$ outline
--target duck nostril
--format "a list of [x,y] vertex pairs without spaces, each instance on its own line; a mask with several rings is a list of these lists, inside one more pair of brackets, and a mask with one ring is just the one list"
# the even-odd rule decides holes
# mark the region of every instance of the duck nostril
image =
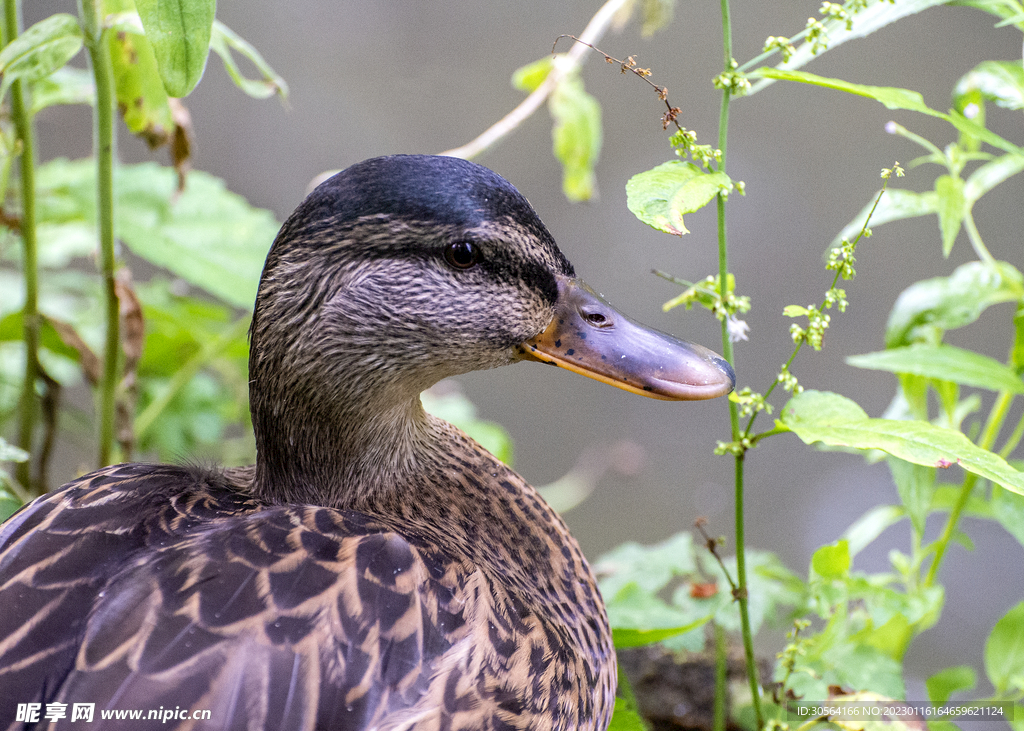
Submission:
[[612,324],[610,319],[600,312],[581,312],[583,319],[590,324],[599,327],[606,327]]

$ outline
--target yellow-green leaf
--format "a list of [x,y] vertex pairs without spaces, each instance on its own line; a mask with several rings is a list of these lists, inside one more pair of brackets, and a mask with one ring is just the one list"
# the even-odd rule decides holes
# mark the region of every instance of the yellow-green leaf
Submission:
[[174,123],[168,97],[157,68],[157,63],[152,46],[145,35],[125,32],[108,34],[118,106],[127,127],[132,133],[145,139],[150,147],[157,147],[168,141],[173,131]]
[[808,445],[819,441],[828,446],[850,447],[863,450],[877,449],[912,463],[940,467],[958,466],[983,478],[988,479],[1016,493],[1024,495],[1024,475],[1013,468],[1000,457],[975,445],[960,432],[917,420],[896,420],[871,418],[853,401],[834,393],[807,390],[791,399],[781,412],[777,426],[791,430]]
[[948,257],[960,229],[965,212],[964,183],[962,179],[943,174],[935,180],[935,191],[937,198],[937,212],[943,247],[943,255]]
[[860,368],[910,374],[998,391],[1005,390],[1014,393],[1024,393],[1024,381],[1009,367],[990,357],[971,351],[944,344],[937,345],[915,344],[914,345],[847,357],[847,363]]
[[552,132],[554,154],[563,166],[563,190],[568,199],[574,201],[588,200],[594,195],[596,181],[594,169],[599,156],[602,142],[601,115],[600,105],[595,98],[585,91],[582,80],[575,74],[560,80],[549,100],[549,108],[555,123]]
[[546,56],[539,60],[523,66],[519,68],[513,73],[512,80],[513,87],[524,92],[530,93],[540,86],[547,77],[553,66],[554,57]]
[[680,236],[689,232],[683,222],[683,214],[695,211],[704,206],[723,189],[730,185],[730,179],[723,173],[705,171],[693,163],[673,160],[634,176],[626,183],[627,206],[640,220],[656,229]]
[[136,8],[153,50],[164,86],[169,96],[184,97],[194,88],[203,74],[209,49],[216,4],[215,0],[136,0]]
[[0,74],[4,75],[0,88],[0,100],[4,96],[12,83],[18,80],[33,82],[49,76],[76,55],[83,45],[83,34],[77,19],[69,14],[58,13],[34,24],[0,51]]

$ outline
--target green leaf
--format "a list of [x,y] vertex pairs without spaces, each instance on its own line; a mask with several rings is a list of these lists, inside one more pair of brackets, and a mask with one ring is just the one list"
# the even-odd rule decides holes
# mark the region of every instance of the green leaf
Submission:
[[1024,602],[1021,602],[1007,612],[995,625],[985,645],[984,659],[986,674],[995,688],[997,695],[1003,695],[1016,690],[1024,690]]
[[64,66],[46,77],[35,82],[32,92],[32,100],[31,113],[35,114],[46,108],[58,105],[93,104],[95,96],[95,87],[92,73],[88,70],[68,66]]
[[830,579],[838,579],[848,574],[851,564],[851,559],[848,543],[844,538],[832,544],[823,546],[815,551],[812,557],[811,566],[815,573],[823,578]]
[[806,307],[795,305],[789,305],[784,308],[783,315],[789,317],[796,317],[805,316],[809,313]]
[[[843,20],[831,19],[824,21],[829,41],[829,51],[848,41],[864,37],[902,18],[919,12],[930,7],[943,4],[946,0],[902,0],[897,3],[872,3],[855,15],[852,29],[847,30]],[[803,43],[788,62],[778,65],[779,69],[794,69],[801,68],[820,54],[813,53],[811,44]],[[774,82],[769,78],[765,78],[753,86],[747,96],[761,90]]]
[[918,534],[923,535],[928,514],[931,507],[935,490],[936,476],[936,468],[910,463],[890,456],[887,462],[906,512]]
[[896,87],[883,87],[858,84],[835,78],[823,77],[812,73],[778,68],[763,67],[748,74],[752,78],[765,78],[803,83],[837,90],[856,95],[874,99],[890,109],[902,109],[915,111],[933,116],[945,116],[928,107],[924,102],[923,97],[919,92]]
[[1013,266],[1002,261],[990,266],[982,262],[970,262],[959,267],[948,277],[939,277],[915,283],[902,292],[894,305],[886,326],[886,348],[892,348],[918,341],[938,343],[945,331],[955,329],[974,322],[986,308],[997,303],[1024,300],[1024,276]]
[[936,178],[935,185],[938,218],[943,247],[943,256],[948,257],[958,235],[964,215],[966,211],[963,180],[946,175]]
[[[116,210],[115,233],[135,254],[234,306],[247,309],[252,307],[264,260],[279,226],[268,211],[253,208],[241,197],[226,190],[222,180],[198,171],[190,174],[186,190],[179,195],[177,191],[178,177],[174,169],[151,163],[119,166],[115,178]],[[58,159],[39,167],[39,188],[47,193],[41,197],[40,215],[45,220],[80,220],[95,226],[94,168],[92,160],[70,161]]]
[[776,424],[791,430],[808,445],[819,441],[828,446],[850,447],[861,450],[878,449],[906,461],[927,466],[949,466],[957,464],[966,470],[1024,495],[1024,476],[996,455],[973,444],[960,432],[935,426],[923,421],[902,421],[871,418],[852,400],[833,393],[808,390],[792,398],[783,409]]
[[563,79],[558,83],[549,100],[549,109],[554,121],[552,133],[554,155],[563,165],[563,192],[570,201],[587,201],[594,195],[596,180],[594,170],[602,146],[601,108],[597,100],[585,91],[582,80],[575,74]]
[[968,178],[964,186],[963,193],[968,206],[972,205],[992,188],[1024,170],[1024,155],[1016,154],[1007,154],[978,167]]
[[15,462],[19,463],[28,461],[30,457],[29,453],[16,446],[11,444],[0,436],[0,462]]
[[711,614],[681,626],[655,629],[637,629],[618,627],[612,629],[614,647],[619,649],[642,646],[653,644],[678,635],[684,634],[704,625],[712,618]]
[[616,697],[612,719],[608,727],[607,731],[648,731],[642,719],[635,711],[628,707],[627,703],[623,698]]
[[1009,367],[985,355],[948,345],[915,344],[908,346],[846,357],[846,362],[850,365],[860,368],[903,374],[912,374],[995,391],[1005,390],[1014,393],[1024,393],[1024,381]]
[[[221,57],[226,71],[237,86],[250,97],[262,99],[279,93],[283,100],[288,94],[288,87],[284,79],[275,72],[254,47],[222,23],[215,20],[213,24],[213,31],[210,40],[210,48]],[[249,79],[242,74],[234,57],[233,52],[237,52],[252,63],[263,77],[259,79]]]
[[990,505],[992,517],[1024,547],[1024,496],[993,485]]
[[683,214],[698,210],[709,202],[724,188],[728,189],[732,183],[726,174],[718,172],[706,172],[693,163],[673,160],[633,176],[626,184],[627,205],[637,218],[652,227],[665,232],[680,236],[689,232],[683,222]]
[[643,589],[637,583],[630,583],[614,595],[605,595],[609,620],[613,629],[628,629],[648,631],[653,630],[670,630],[668,636],[673,636],[681,633],[677,629],[688,626],[697,619],[696,627],[703,622],[703,612],[692,614],[671,606]]
[[514,88],[529,93],[535,91],[544,81],[553,67],[554,61],[553,57],[549,55],[517,69],[513,74],[511,82]]
[[1010,109],[1024,109],[1024,67],[1019,61],[997,61],[991,60],[982,62],[958,80],[953,92],[954,107],[962,111],[963,107],[960,101],[976,92],[982,98],[993,102],[998,106]]
[[204,71],[210,44],[216,4],[215,0],[136,0],[135,4],[141,21],[153,50],[164,87],[169,96],[181,98],[188,95],[200,80]]
[[45,78],[63,66],[78,53],[83,44],[83,34],[77,19],[69,14],[58,13],[34,24],[0,51],[0,73],[3,77],[0,87],[0,100],[4,97],[11,84],[17,80],[32,82]]
[[594,565],[595,572],[601,577],[600,586],[603,596],[614,596],[630,584],[636,583],[643,591],[654,594],[666,586],[674,576],[688,576],[696,572],[692,534],[683,531],[660,543],[647,547],[633,542],[627,542],[600,557]]
[[[919,193],[902,189],[887,189],[879,199],[877,192],[858,214],[838,233],[829,248],[835,248],[840,246],[843,239],[851,241],[860,233],[870,213],[870,226],[875,227],[887,223],[936,213],[938,204],[934,191]],[[877,208],[874,200],[878,200]]]
[[158,72],[153,49],[146,36],[128,33],[108,35],[118,105],[128,130],[147,141],[152,149],[168,141],[173,132],[174,123],[168,97]]
[[974,668],[968,665],[962,665],[944,669],[930,676],[926,681],[926,687],[929,699],[934,706],[944,706],[949,700],[953,693],[964,690],[972,690],[976,685],[977,680]]

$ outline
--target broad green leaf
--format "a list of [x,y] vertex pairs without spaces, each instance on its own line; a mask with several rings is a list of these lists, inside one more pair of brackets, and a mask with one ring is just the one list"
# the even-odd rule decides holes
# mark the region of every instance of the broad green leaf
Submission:
[[984,99],[994,102],[998,106],[1011,109],[1024,109],[1024,66],[1018,61],[991,61],[983,61],[960,79],[953,90],[954,106],[962,110],[961,99],[976,92]]
[[944,669],[929,677],[926,681],[926,687],[930,702],[937,707],[945,705],[949,700],[953,693],[964,690],[972,690],[976,685],[977,680],[974,668],[968,665],[962,665]]
[[594,170],[602,146],[601,108],[597,100],[585,91],[583,83],[579,76],[574,74],[559,81],[549,100],[549,109],[554,121],[552,133],[554,155],[561,162],[563,169],[563,192],[570,201],[587,201],[594,195],[596,181]]
[[1010,142],[954,110],[947,114],[932,109],[925,104],[922,96],[919,92],[896,87],[885,87],[857,84],[840,79],[823,77],[805,72],[763,67],[748,74],[749,76],[791,81],[829,88],[876,100],[890,109],[903,109],[917,112],[945,120],[962,133],[976,138],[1004,151],[1024,155],[1024,149]]
[[963,193],[968,206],[972,205],[992,188],[1024,170],[1024,155],[1018,154],[1006,154],[977,168],[967,179],[964,186]]
[[901,613],[894,613],[888,620],[879,626],[871,626],[852,635],[851,640],[860,644],[872,647],[898,662],[902,661],[908,647],[915,634],[914,627],[909,619]]
[[[210,40],[210,48],[221,57],[225,69],[236,85],[245,93],[254,98],[263,99],[279,93],[283,100],[288,94],[288,88],[284,79],[275,72],[254,47],[229,28],[215,19]],[[259,79],[249,79],[243,75],[234,57],[233,52],[237,52],[252,63],[263,77]]]
[[851,559],[848,542],[842,539],[832,544],[822,546],[816,550],[812,556],[811,566],[815,573],[823,578],[830,579],[840,578],[848,573],[851,565]]
[[0,100],[4,97],[11,84],[17,80],[32,82],[44,78],[63,66],[80,51],[83,44],[83,34],[77,19],[69,14],[58,13],[34,24],[0,51],[0,73],[3,77],[0,87]]
[[[838,233],[829,248],[835,248],[841,245],[843,239],[851,241],[860,233],[869,214],[871,213],[870,226],[875,227],[887,223],[937,213],[937,200],[934,191],[919,193],[902,189],[887,189],[879,199],[877,192],[858,214]],[[878,199],[877,208],[875,204],[875,199]]]
[[995,391],[1005,390],[1015,393],[1024,393],[1024,381],[1009,367],[985,355],[948,345],[915,344],[908,346],[846,357],[846,363],[859,368],[917,375]]
[[93,104],[95,96],[95,87],[92,73],[88,70],[69,66],[64,66],[46,77],[35,82],[32,92],[32,101],[31,112],[35,114],[42,110],[51,106],[79,104]]
[[683,214],[695,211],[704,206],[722,190],[730,186],[730,180],[725,173],[704,171],[694,163],[672,160],[633,176],[626,184],[627,206],[643,222],[656,229],[680,236],[689,232],[683,222]]
[[174,122],[166,91],[159,72],[153,47],[146,36],[138,33],[121,32],[107,34],[113,70],[118,107],[129,130],[134,134],[143,138],[152,149],[169,141],[174,129]]
[[153,50],[164,87],[169,96],[181,98],[188,95],[200,80],[204,71],[210,44],[216,4],[215,0],[136,0],[135,4],[141,21]]
[[948,257],[958,235],[965,212],[964,182],[960,179],[945,175],[937,177],[935,184],[935,188],[939,226],[942,239],[943,255]]
[[[609,620],[613,629],[655,630],[665,629],[674,630],[688,625],[704,616],[705,612],[689,613],[667,604],[656,596],[644,590],[635,583],[630,583],[614,595],[605,595]],[[673,636],[681,632],[672,631],[669,636]]]
[[970,262],[959,267],[948,277],[939,277],[915,283],[902,292],[894,305],[886,326],[886,348],[892,348],[918,341],[938,343],[943,332],[961,327],[974,322],[986,308],[997,303],[1024,300],[1024,276],[1013,266],[1002,261],[990,266],[982,262]]
[[11,488],[10,490],[11,478],[5,470],[0,469],[0,522],[6,521],[12,515],[23,505],[22,500],[16,496]]
[[[844,21],[833,19],[824,21],[829,41],[829,51],[850,40],[862,38],[904,17],[917,13],[930,7],[943,4],[946,0],[902,0],[897,3],[878,2],[872,3],[855,15],[852,29],[847,30]],[[822,53],[814,54],[810,43],[806,43],[800,46],[788,62],[778,65],[779,69],[799,69]],[[774,82],[769,78],[765,78],[753,85],[747,96],[761,90]]]
[[1024,602],[1021,602],[1007,612],[995,625],[985,645],[984,658],[986,673],[998,695],[1004,695],[1012,691],[1024,690]]
[[906,514],[910,519],[916,531],[923,535],[928,514],[931,507],[935,490],[936,468],[911,463],[889,456],[887,462]]
[[824,659],[831,670],[825,677],[834,685],[878,693],[887,698],[901,698],[906,694],[903,682],[902,664],[893,658],[890,654],[870,645],[851,642],[842,642],[824,653]]
[[632,542],[627,542],[600,557],[594,565],[594,570],[600,578],[601,591],[606,597],[617,595],[623,588],[632,583],[637,584],[643,591],[654,594],[661,590],[676,576],[689,576],[696,571],[693,541],[690,532],[681,532],[662,542],[648,547]]
[[[226,190],[223,181],[199,171],[190,174],[187,189],[178,195],[178,175],[173,169],[152,163],[119,166],[115,178],[116,209],[115,233],[137,255],[236,307],[251,309],[265,256],[279,227],[270,212],[250,207],[241,197]],[[40,166],[38,180],[42,191],[40,213],[42,220],[77,220],[95,226],[94,168],[92,160],[70,161],[58,159]]]
[[1018,4],[1012,0],[954,0],[948,4],[954,6],[963,6],[976,8],[992,14],[1003,20],[995,26],[1000,27],[1010,24],[1017,24],[1024,27],[1024,12]]
[[641,718],[633,709],[629,708],[626,701],[621,698],[616,697],[614,701],[614,709],[612,718],[607,731],[649,731]]
[[511,82],[514,88],[524,92],[531,93],[539,87],[547,77],[554,64],[554,59],[550,56],[546,56],[538,60],[518,68],[513,74]]
[[612,630],[614,647],[619,648],[628,648],[649,645],[689,632],[702,626],[710,620],[712,615],[711,614],[681,626],[653,629],[636,629],[621,627],[617,627]]
[[749,76],[797,82],[843,91],[848,93],[873,99],[890,109],[902,109],[915,111],[934,116],[944,116],[928,107],[924,102],[923,97],[919,92],[896,87],[883,87],[859,84],[835,78],[824,77],[807,72],[766,67],[750,72]]
[[906,461],[927,466],[949,466],[956,465],[1024,496],[1024,475],[1011,467],[1002,458],[973,444],[960,432],[935,426],[923,421],[899,421],[871,418],[852,400],[833,393],[808,390],[792,398],[783,409],[777,424],[792,431],[808,445],[819,441],[828,446],[850,447],[863,450],[878,449]]

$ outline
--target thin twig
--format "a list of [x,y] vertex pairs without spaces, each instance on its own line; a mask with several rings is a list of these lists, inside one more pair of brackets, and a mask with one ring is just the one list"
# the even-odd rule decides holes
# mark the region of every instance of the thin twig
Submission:
[[578,69],[582,65],[587,46],[600,40],[612,24],[617,14],[629,0],[608,0],[592,18],[578,39],[583,45],[574,46],[565,56],[558,59],[544,81],[514,109],[472,141],[462,146],[445,151],[441,155],[472,160],[515,130],[543,104],[561,80]]
[[717,552],[718,539],[712,538],[707,532],[704,527],[707,523],[707,519],[703,517],[698,517],[694,523],[695,528],[700,532],[705,544],[705,548],[717,561],[725,577],[731,588],[731,593],[734,599],[739,599],[739,588],[729,573],[725,565],[723,560]]

